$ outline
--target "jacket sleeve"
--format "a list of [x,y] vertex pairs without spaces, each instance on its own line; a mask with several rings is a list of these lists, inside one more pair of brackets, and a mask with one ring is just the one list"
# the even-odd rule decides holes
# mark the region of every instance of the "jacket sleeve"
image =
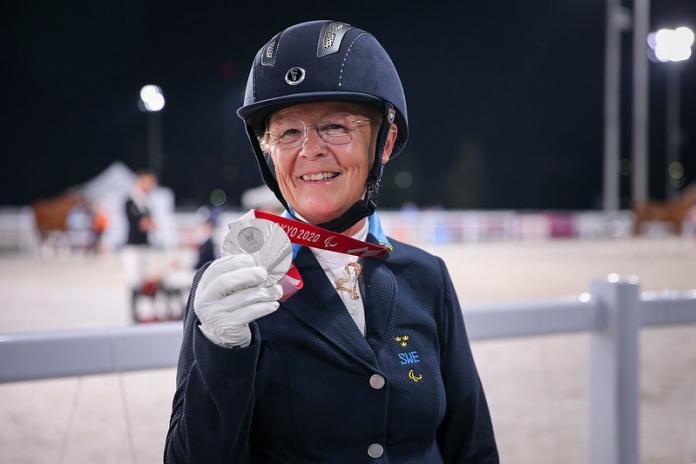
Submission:
[[125,204],[125,210],[128,223],[132,228],[135,223],[136,230],[138,227],[138,222],[143,215],[142,214],[132,199],[128,198]]
[[438,442],[445,464],[498,464],[499,459],[489,412],[483,389],[476,369],[466,331],[460,306],[451,279],[444,263],[439,259],[444,285],[440,318],[441,361],[442,375],[445,387],[447,410],[443,421],[438,430]]
[[177,386],[173,401],[171,418],[164,451],[164,462],[168,464],[199,463],[247,463],[250,424],[253,411],[255,374],[260,348],[258,328],[252,323],[252,343],[248,348],[222,348],[209,341],[198,328],[198,321],[193,310],[195,291],[205,267],[196,274],[187,305],[184,321],[184,332],[177,370]]

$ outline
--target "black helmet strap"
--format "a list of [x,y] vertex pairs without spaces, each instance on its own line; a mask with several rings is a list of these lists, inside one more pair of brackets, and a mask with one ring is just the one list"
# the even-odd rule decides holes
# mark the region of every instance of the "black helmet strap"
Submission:
[[[373,164],[367,179],[364,198],[356,202],[340,216],[330,221],[316,225],[320,227],[335,232],[343,232],[362,219],[373,214],[376,208],[379,191],[383,170],[382,157],[391,125],[394,123],[395,113],[392,104],[386,103],[384,107],[384,119],[379,129]],[[282,194],[274,174],[271,170],[253,128],[247,124],[247,134],[255,153],[263,179],[268,187],[272,190],[276,197],[280,201],[287,211],[292,211]]]
[[259,168],[264,181],[284,207],[286,210],[290,211],[289,205],[282,195],[277,181],[274,174],[271,169],[264,153],[261,147],[253,127],[249,124],[245,124],[248,138],[252,146]]

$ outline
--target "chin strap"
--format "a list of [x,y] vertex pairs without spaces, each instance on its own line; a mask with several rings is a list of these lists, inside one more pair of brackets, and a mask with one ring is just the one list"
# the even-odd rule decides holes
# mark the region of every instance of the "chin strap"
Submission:
[[[318,227],[335,232],[343,232],[362,219],[371,215],[375,212],[383,170],[382,156],[391,125],[395,122],[395,109],[389,102],[384,105],[384,121],[381,125],[378,135],[373,165],[367,179],[364,197],[352,205],[348,210],[338,217],[330,221],[317,225]],[[282,194],[272,169],[272,163],[263,152],[253,128],[247,124],[247,135],[254,150],[262,176],[266,184],[272,191],[288,212],[292,213],[293,209],[289,206]]]
[[273,171],[274,171],[273,165],[270,156],[266,156],[261,148],[258,138],[252,126],[246,123],[247,136],[253,149],[261,175],[265,183],[271,190],[287,211],[291,211],[291,209],[284,197],[283,197]]
[[376,196],[377,198],[376,184],[368,182],[365,195],[363,199],[353,204],[348,210],[338,217],[330,221],[317,225],[318,227],[335,232],[343,232],[362,219],[373,214],[376,208]]

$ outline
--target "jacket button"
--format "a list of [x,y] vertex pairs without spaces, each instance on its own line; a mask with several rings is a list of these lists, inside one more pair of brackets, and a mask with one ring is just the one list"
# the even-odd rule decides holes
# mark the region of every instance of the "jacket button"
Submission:
[[370,386],[374,389],[379,389],[383,388],[385,384],[385,380],[384,377],[378,374],[374,374],[370,377],[369,382]]
[[383,446],[377,443],[372,443],[368,448],[367,452],[370,457],[374,458],[378,458],[382,456],[384,452]]

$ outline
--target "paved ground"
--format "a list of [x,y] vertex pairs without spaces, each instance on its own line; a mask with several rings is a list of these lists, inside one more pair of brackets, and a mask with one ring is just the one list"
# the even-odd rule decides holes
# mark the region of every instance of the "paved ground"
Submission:
[[[160,463],[174,386],[174,369],[118,375],[108,375],[0,385],[0,463],[53,463],[63,454],[65,463]],[[590,280],[614,272],[639,275],[644,290],[696,289],[696,241],[664,239],[590,242],[512,243],[424,246],[447,261],[462,304],[553,298],[584,292]],[[587,419],[587,337],[581,334],[526,339],[476,342],[473,347],[493,416],[503,462],[533,464],[586,463]],[[105,257],[95,260],[66,256],[39,258],[0,258],[0,291],[5,300],[0,319],[0,332],[115,326],[128,323],[127,298],[118,257]],[[696,326],[644,330],[641,336],[641,407],[642,463],[696,463]]]

